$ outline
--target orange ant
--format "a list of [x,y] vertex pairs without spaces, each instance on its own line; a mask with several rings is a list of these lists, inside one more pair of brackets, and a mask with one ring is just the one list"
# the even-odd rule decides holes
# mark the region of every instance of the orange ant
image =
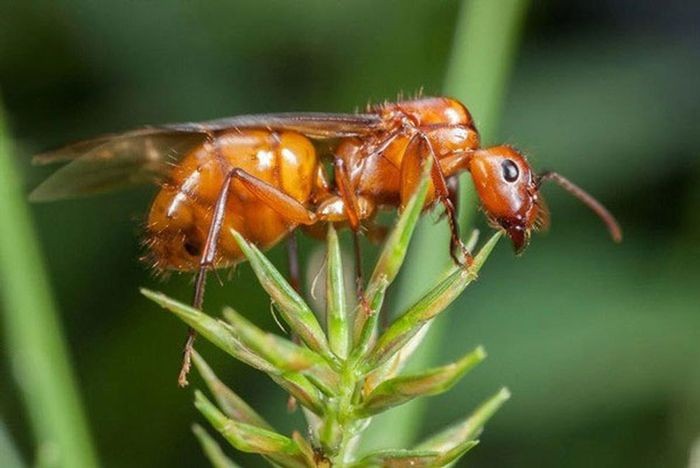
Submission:
[[[539,193],[541,183],[552,180],[587,205],[605,222],[614,241],[621,241],[622,231],[613,216],[594,198],[562,176],[554,172],[534,173],[523,154],[509,146],[481,147],[479,135],[467,107],[456,100],[444,97],[429,97],[374,106],[359,114],[297,113],[241,116],[204,122],[149,127],[80,142],[35,157],[37,163],[68,162],[32,192],[31,199],[43,201],[90,194],[151,181],[160,183],[160,190],[151,206],[146,227],[146,244],[152,264],[157,270],[196,271],[193,307],[202,308],[207,271],[236,264],[244,258],[232,236],[220,236],[222,230],[234,229],[263,249],[272,247],[300,226],[310,227],[322,222],[347,223],[354,234],[359,297],[363,298],[358,235],[361,228],[373,229],[372,220],[379,208],[403,207],[419,183],[423,161],[432,158],[431,183],[424,209],[442,203],[450,226],[450,253],[455,262],[470,264],[472,257],[459,238],[454,193],[448,188],[460,173],[469,171],[487,218],[494,227],[505,230],[518,254],[526,247],[532,230],[548,225],[548,214]],[[334,177],[331,185],[312,140],[330,140],[328,155],[333,164]],[[194,335],[190,329],[178,383],[186,386]],[[292,241],[290,263],[293,284],[299,285],[295,246]]]

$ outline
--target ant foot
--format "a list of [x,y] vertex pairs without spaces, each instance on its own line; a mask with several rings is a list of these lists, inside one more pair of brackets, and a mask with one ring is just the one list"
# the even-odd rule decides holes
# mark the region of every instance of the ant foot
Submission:
[[189,384],[187,377],[190,371],[191,367],[191,355],[187,350],[184,356],[182,366],[178,378],[178,385],[183,388],[188,386]]
[[467,247],[461,240],[462,239],[457,239],[457,241],[452,243],[450,249],[450,253],[451,257],[457,266],[459,266],[465,269],[471,267],[474,261],[473,257],[470,251]]
[[195,333],[190,328],[183,352],[183,357],[181,369],[178,378],[178,385],[183,388],[189,385],[187,378],[191,368],[191,361],[195,336]]

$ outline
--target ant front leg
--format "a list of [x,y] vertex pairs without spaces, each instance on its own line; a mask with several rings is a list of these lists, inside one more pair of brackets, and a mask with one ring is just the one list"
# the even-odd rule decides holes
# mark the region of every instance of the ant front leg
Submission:
[[447,186],[449,195],[448,196],[455,210],[459,211],[459,199],[460,181],[458,176],[447,177]]
[[439,160],[428,137],[419,133],[412,137],[403,155],[401,169],[401,185],[400,190],[402,207],[406,204],[417,188],[420,182],[420,175],[422,171],[422,164],[426,158],[432,158],[431,179],[436,198],[443,204],[450,229],[450,243],[449,248],[450,256],[457,265],[470,266],[473,261],[473,257],[463,242],[461,241],[456,209],[443,171]]
[[[465,266],[470,266],[473,262],[473,258],[470,251],[462,241],[460,235],[456,207],[453,202],[453,198],[448,195],[440,198],[445,209],[450,229],[450,255],[456,265]],[[459,256],[460,253],[462,257]]]

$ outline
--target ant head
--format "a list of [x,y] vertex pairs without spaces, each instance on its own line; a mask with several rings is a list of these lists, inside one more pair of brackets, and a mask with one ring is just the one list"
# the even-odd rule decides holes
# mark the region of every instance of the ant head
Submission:
[[528,242],[531,230],[540,225],[546,225],[548,220],[547,210],[540,202],[537,179],[525,157],[515,149],[508,146],[499,146],[475,151],[469,162],[469,169],[484,210],[492,223],[504,229],[513,242],[516,253],[522,252]]
[[618,243],[622,237],[621,230],[614,217],[594,198],[564,177],[554,172],[546,172],[539,175],[535,174],[524,156],[514,148],[507,146],[499,146],[475,151],[469,161],[469,168],[478,194],[486,214],[492,223],[504,229],[510,238],[517,253],[521,253],[527,245],[532,229],[547,228],[549,221],[549,213],[539,193],[540,185],[545,181],[552,180],[573,195],[594,211],[606,224],[613,239]]

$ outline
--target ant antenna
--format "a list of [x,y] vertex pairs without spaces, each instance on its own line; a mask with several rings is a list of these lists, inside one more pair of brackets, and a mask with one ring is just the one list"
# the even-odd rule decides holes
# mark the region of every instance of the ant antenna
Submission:
[[591,209],[606,225],[614,242],[621,242],[622,238],[622,231],[615,217],[599,202],[595,198],[566,178],[555,172],[547,171],[542,173],[538,177],[537,183],[538,189],[542,182],[550,180],[554,182],[579,200]]

